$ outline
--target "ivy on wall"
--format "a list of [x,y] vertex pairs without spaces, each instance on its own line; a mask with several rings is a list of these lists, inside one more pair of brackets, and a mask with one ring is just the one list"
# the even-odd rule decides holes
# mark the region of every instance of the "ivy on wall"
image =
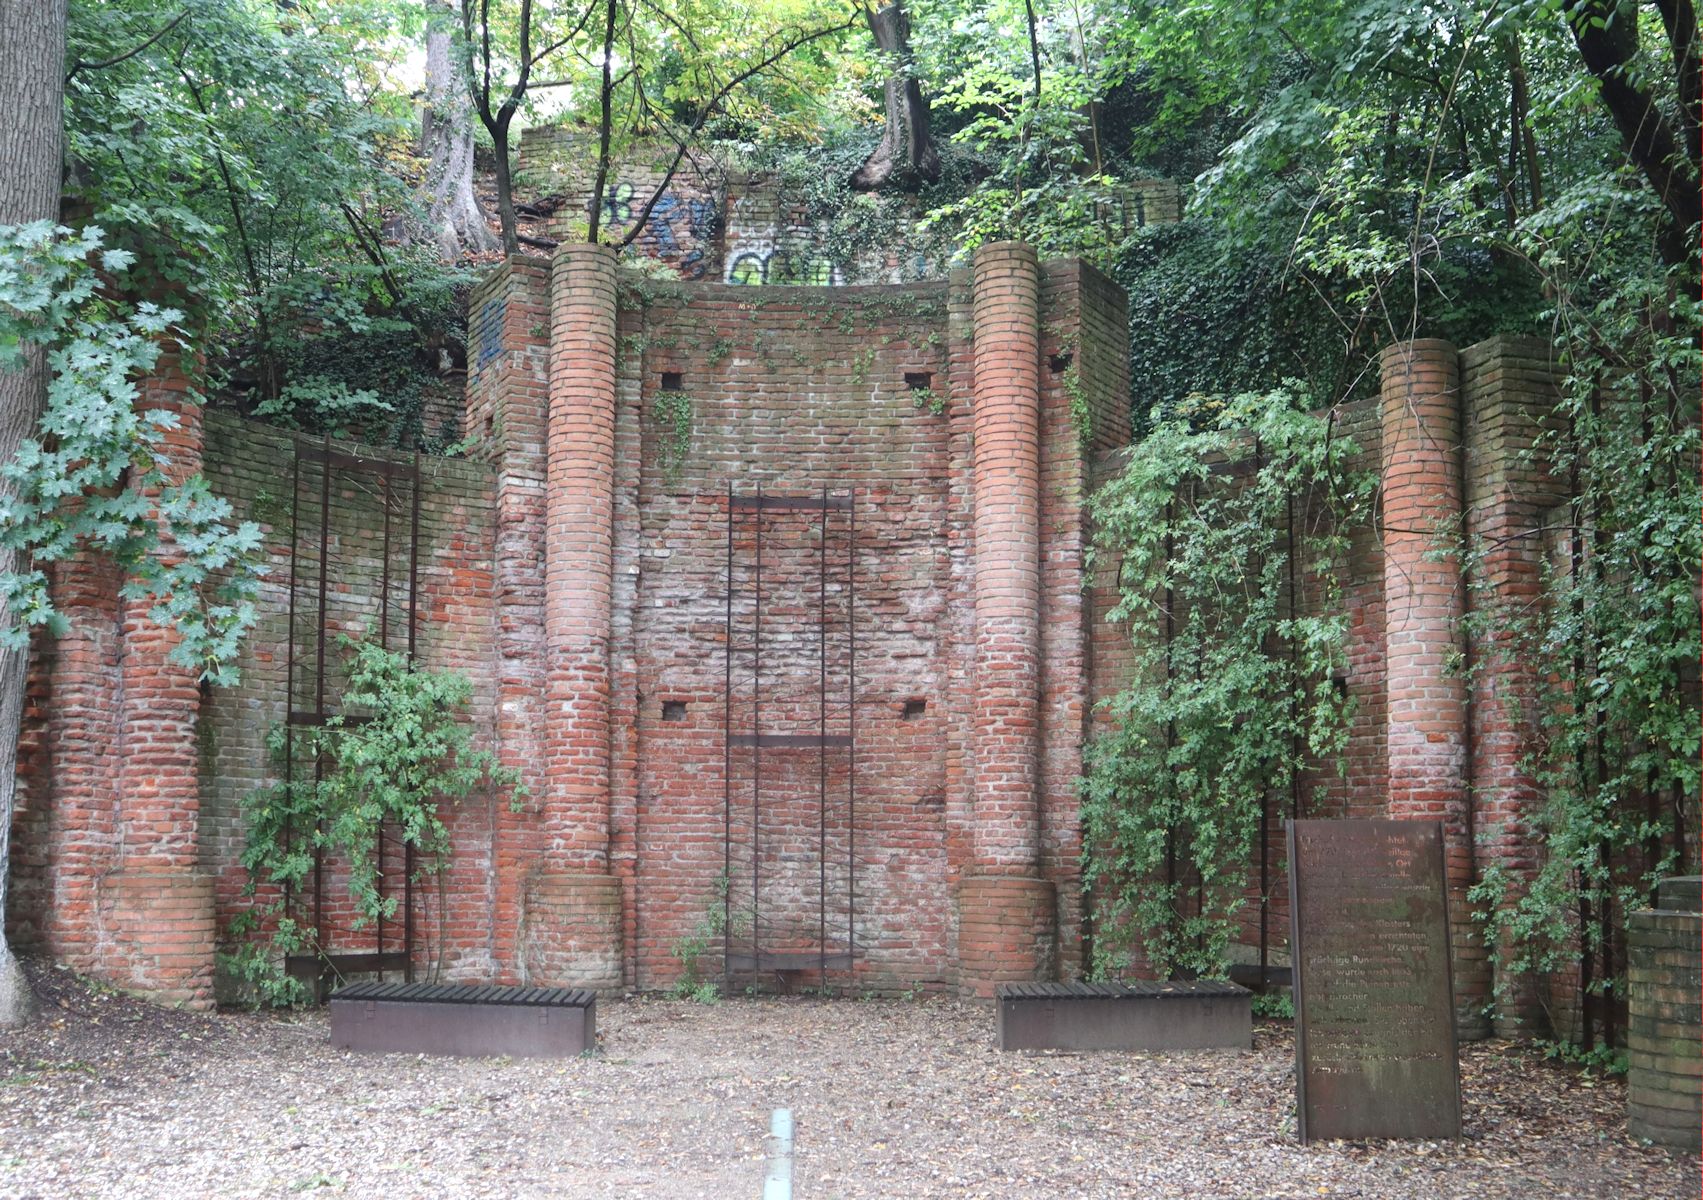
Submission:
[[[1530,971],[1572,982],[1583,1018],[1573,1030],[1557,1018],[1557,1035],[1577,1038],[1585,1054],[1612,1057],[1625,1000],[1625,917],[1648,903],[1660,877],[1697,871],[1700,772],[1698,562],[1703,559],[1703,488],[1696,400],[1703,363],[1697,340],[1699,302],[1658,277],[1608,292],[1587,309],[1558,305],[1559,348],[1569,367],[1568,383],[1549,427],[1533,450],[1570,498],[1548,521],[1550,544],[1539,603],[1511,604],[1492,595],[1475,596],[1474,637],[1528,666],[1536,683],[1535,742],[1523,766],[1540,789],[1527,834],[1544,850],[1529,876],[1491,863],[1472,893],[1500,964],[1499,985]],[[1475,561],[1500,548],[1470,546]],[[1488,655],[1474,669],[1496,666]]]
[[1091,499],[1096,563],[1117,572],[1117,601],[1107,618],[1127,628],[1132,652],[1128,685],[1101,706],[1111,725],[1089,744],[1083,791],[1084,878],[1095,916],[1094,972],[1116,976],[1139,952],[1161,976],[1220,975],[1236,915],[1245,902],[1263,816],[1309,770],[1342,770],[1352,704],[1334,682],[1345,668],[1349,621],[1338,582],[1351,531],[1372,513],[1375,477],[1350,465],[1357,449],[1322,417],[1309,413],[1294,390],[1220,400],[1199,397],[1162,418],[1130,452],[1125,470]]
[[526,794],[516,772],[497,763],[491,752],[473,749],[471,727],[463,720],[473,695],[470,680],[455,672],[424,669],[404,655],[373,644],[343,639],[349,658],[348,684],[342,699],[346,715],[332,716],[323,727],[272,731],[274,756],[295,755],[298,763],[321,761],[323,771],[300,770],[244,799],[248,841],[240,859],[249,876],[244,891],[255,902],[230,923],[229,935],[240,940],[264,929],[266,941],[246,941],[224,960],[264,1003],[289,1004],[308,1000],[302,984],[282,971],[286,955],[325,953],[310,924],[297,919],[289,900],[309,882],[317,854],[346,864],[356,928],[395,917],[399,898],[384,892],[376,858],[381,830],[389,827],[414,852],[415,880],[443,876],[451,845],[441,806],[462,800],[484,784],[510,793],[512,807]]

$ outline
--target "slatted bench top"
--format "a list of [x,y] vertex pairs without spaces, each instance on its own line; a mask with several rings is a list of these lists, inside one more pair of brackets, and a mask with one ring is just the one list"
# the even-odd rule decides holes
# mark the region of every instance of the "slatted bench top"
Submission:
[[1218,980],[1186,981],[1151,981],[1137,980],[1118,983],[1005,983],[997,985],[996,996],[999,1000],[1024,1000],[1047,1001],[1070,1000],[1124,1000],[1247,996],[1246,990],[1235,984]]
[[531,987],[390,983],[366,982],[343,987],[333,994],[332,1001],[386,1002],[581,1008],[591,1007],[595,1000],[595,993],[585,988],[535,988]]

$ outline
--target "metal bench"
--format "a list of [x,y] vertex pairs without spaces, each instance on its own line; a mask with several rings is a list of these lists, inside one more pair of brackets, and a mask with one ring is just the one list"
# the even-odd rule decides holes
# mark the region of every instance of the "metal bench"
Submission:
[[1041,1049],[1153,1051],[1252,1048],[1251,992],[1231,983],[1216,981],[1171,982],[1135,981],[1116,984],[1006,983],[996,988],[998,1045],[1004,1050],[1037,1050]]
[[332,1045],[347,1050],[469,1056],[569,1057],[583,1053],[595,1045],[595,993],[586,989],[382,983],[361,983],[339,989],[330,999]]

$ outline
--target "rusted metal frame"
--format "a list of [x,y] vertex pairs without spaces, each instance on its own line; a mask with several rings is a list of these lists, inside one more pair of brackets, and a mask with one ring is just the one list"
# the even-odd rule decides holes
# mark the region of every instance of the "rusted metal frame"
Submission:
[[[758,515],[755,524],[755,565],[753,621],[753,709],[752,728],[754,733],[761,730],[761,643],[763,522],[761,517],[763,494],[759,483],[756,496]],[[753,960],[760,958],[760,823],[761,747],[759,743],[753,746],[752,823],[751,869],[753,901],[751,943]]]
[[[292,460],[292,487],[290,569],[286,648],[286,681],[284,745],[284,769],[286,794],[293,807],[294,767],[293,731],[290,720],[295,702],[295,641],[296,599],[299,526],[300,455],[299,450]],[[293,818],[286,817],[283,834],[286,850],[293,836]],[[287,913],[294,889],[286,883],[283,898],[283,912]]]
[[[323,724],[326,713],[325,700],[326,678],[326,612],[328,589],[328,571],[331,456],[330,437],[328,432],[324,437],[324,458],[321,470],[318,582],[317,580],[315,712]],[[313,871],[314,883],[314,922],[316,951],[324,957],[324,873],[323,850],[318,843],[323,821],[316,822]],[[322,784],[324,763],[323,748],[315,748],[314,779],[316,789]]]
[[769,734],[735,733],[730,736],[731,745],[748,748],[793,749],[843,748],[851,744],[850,736],[841,734]]
[[818,749],[819,769],[819,984],[825,992],[827,971],[826,928],[828,895],[826,862],[827,846],[826,834],[827,824],[827,620],[826,597],[828,539],[828,489],[824,484],[821,501],[822,516],[818,548],[819,586],[819,745]]
[[[418,563],[421,502],[420,450],[415,447],[412,476],[409,554],[408,603],[406,623],[408,658],[411,665],[416,659],[418,598]],[[412,844],[404,840],[404,930],[405,980],[412,983],[414,976],[413,958],[414,942],[414,850]]]
[[847,925],[848,983],[855,973],[856,849],[856,696],[857,680],[856,657],[856,554],[857,542],[855,508],[856,491],[854,486],[847,493],[847,568],[848,590],[847,617],[848,641],[848,771],[847,778],[848,800],[847,834],[848,904]]
[[[390,473],[380,475],[380,490],[382,515],[380,625],[380,644],[382,649],[388,650],[388,636],[390,597],[390,550],[392,486]],[[377,867],[376,886],[379,903],[375,924],[375,939],[378,952],[382,957],[385,936],[383,906],[385,895],[385,833],[382,821],[377,831],[376,846]],[[379,981],[383,981],[383,970],[381,965],[378,972]]]
[[724,862],[722,880],[723,932],[724,950],[723,978],[725,986],[731,987],[732,936],[731,903],[732,863],[731,817],[732,809],[732,728],[732,680],[734,629],[733,623],[734,555],[734,496],[730,481],[727,493],[727,540],[724,645]]
[[764,496],[759,488],[758,495],[751,496],[730,496],[731,508],[742,511],[779,511],[826,512],[832,510],[842,511],[850,508],[850,496],[831,496],[825,491],[821,497],[794,495],[772,495]]

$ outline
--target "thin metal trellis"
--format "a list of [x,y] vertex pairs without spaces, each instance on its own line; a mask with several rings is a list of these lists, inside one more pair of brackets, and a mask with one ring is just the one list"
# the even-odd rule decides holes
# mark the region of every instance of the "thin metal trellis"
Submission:
[[[815,968],[824,984],[830,970],[853,970],[856,959],[856,603],[857,545],[854,491],[837,496],[825,487],[819,496],[765,494],[759,486],[754,495],[739,495],[730,487],[727,493],[726,576],[724,664],[724,841],[722,899],[724,978],[731,980],[735,973],[790,972]],[[764,517],[776,513],[819,513],[817,565],[817,731],[813,734],[764,732],[763,705]],[[817,911],[815,952],[763,950],[763,751],[767,749],[815,749],[817,753]],[[845,733],[830,733],[829,666],[831,624],[829,614],[830,544],[834,513],[844,513],[846,547],[844,556],[846,676]],[[748,953],[736,952],[733,883],[735,837],[735,749],[750,751],[750,943]],[[829,937],[830,751],[846,753],[845,878],[846,928],[843,946],[834,946]],[[735,607],[740,581],[736,562],[740,520],[749,519],[752,546],[750,643],[741,646]],[[735,731],[735,656],[750,654],[749,729]]]
[[[329,683],[328,650],[333,569],[354,564],[337,560],[332,551],[333,496],[332,475],[338,473],[339,486],[375,501],[381,512],[377,631],[379,644],[389,650],[393,637],[392,606],[400,600],[407,655],[411,660],[416,654],[420,502],[420,454],[404,461],[363,457],[334,449],[328,436],[316,442],[297,439],[291,466],[291,541],[286,661],[285,784],[292,787],[305,764],[297,761],[295,729],[321,727],[339,713]],[[381,916],[375,924],[373,950],[327,953],[326,865],[322,849],[314,849],[309,924],[314,928],[316,953],[286,957],[286,970],[322,995],[326,978],[358,973],[401,972],[406,981],[413,982],[414,930],[414,849],[403,841],[402,948],[386,950],[386,924]],[[398,485],[406,484],[408,506],[406,591],[393,566]],[[380,899],[384,899],[387,835],[381,828],[375,850]],[[297,698],[309,663],[313,672],[310,704],[302,707]],[[323,781],[323,756],[313,756],[314,784]],[[304,466],[319,468],[318,487],[304,479]],[[310,546],[314,555],[314,569],[304,572],[302,565]],[[303,620],[309,596],[314,612],[310,623]],[[358,608],[367,597],[351,596],[345,602]],[[312,493],[304,515],[304,481]],[[286,893],[286,909],[300,898]],[[342,578],[358,578],[356,571],[344,570]],[[287,842],[295,832],[286,826]]]

